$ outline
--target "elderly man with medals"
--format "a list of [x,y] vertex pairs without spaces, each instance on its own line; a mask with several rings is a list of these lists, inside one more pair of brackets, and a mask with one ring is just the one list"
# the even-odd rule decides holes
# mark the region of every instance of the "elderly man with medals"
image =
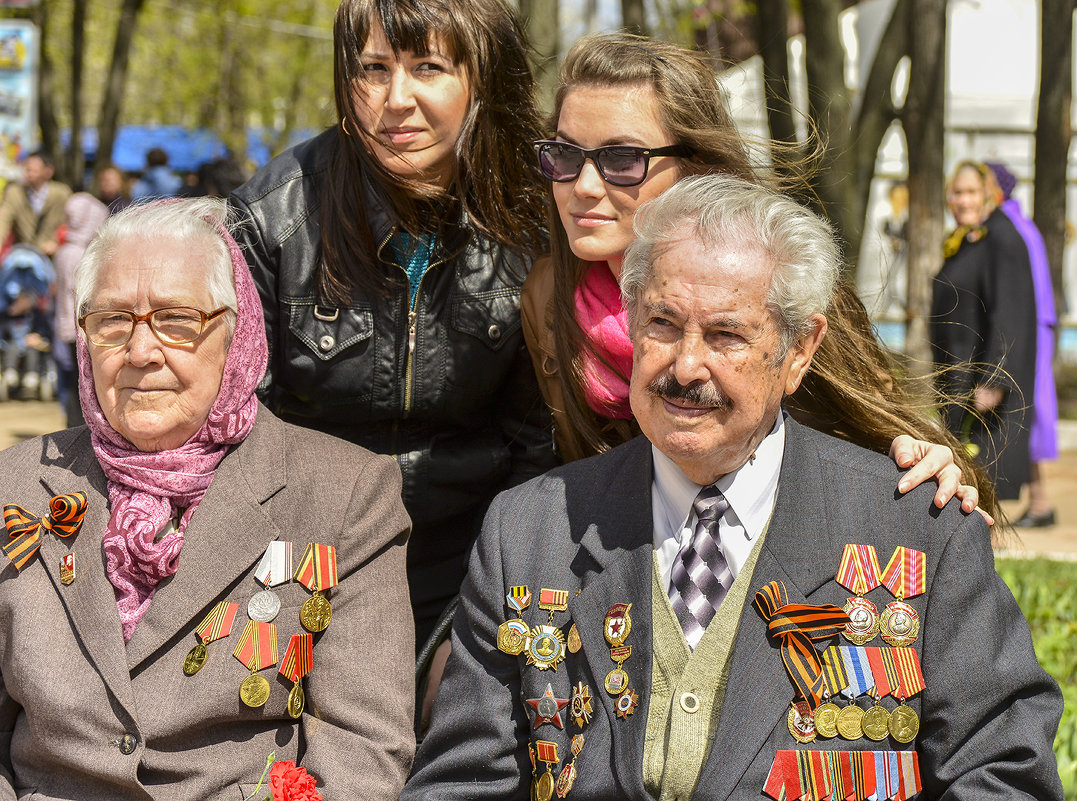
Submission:
[[22,443],[0,454],[7,543],[0,581],[0,674],[0,797],[62,800],[235,799],[252,797],[270,754],[306,768],[325,798],[395,799],[405,780],[413,750],[413,631],[405,577],[405,547],[410,525],[400,499],[400,472],[392,459],[278,420],[254,397],[268,360],[261,307],[247,266],[226,227],[227,209],[221,200],[199,199],[134,206],[106,221],[76,272],[80,397],[88,425]]
[[596,457],[567,465],[498,496],[476,544],[454,624],[452,656],[402,801],[575,798],[590,801],[720,799],[1062,799],[1052,744],[1062,707],[1058,686],[1039,668],[1026,622],[995,569],[985,520],[952,504],[933,510],[930,487],[896,496],[897,468],[883,456],[800,426],[781,412],[782,398],[797,389],[826,330],[826,312],[839,267],[839,251],[827,223],[787,198],[739,179],[713,175],[686,178],[635,213],[636,240],[626,255],[622,277],[634,354],[629,399],[644,436]]

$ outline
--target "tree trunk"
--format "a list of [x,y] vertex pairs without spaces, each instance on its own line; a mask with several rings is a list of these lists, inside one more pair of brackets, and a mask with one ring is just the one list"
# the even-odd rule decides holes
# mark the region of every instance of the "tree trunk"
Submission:
[[104,168],[111,165],[112,152],[117,133],[127,75],[131,46],[140,12],[146,0],[123,0],[120,16],[117,26],[112,58],[107,77],[99,125],[98,146],[95,164],[95,176],[99,175]]
[[548,111],[552,109],[556,87],[559,50],[559,0],[520,0],[519,5],[520,16],[524,23],[528,37],[537,55],[536,69],[537,97],[540,108]]
[[640,35],[648,35],[645,14],[644,0],[621,0],[622,18],[622,26],[625,31]]
[[1071,140],[1072,62],[1072,47],[1074,0],[1044,0],[1041,4],[1041,44],[1040,77],[1035,145],[1033,219],[1044,238],[1051,271],[1056,307],[1061,312],[1064,306],[1062,271],[1065,240],[1067,175],[1068,153]]
[[908,275],[908,301],[909,317],[905,349],[910,359],[910,370],[914,376],[927,376],[932,369],[928,322],[930,312],[933,280],[943,262],[941,245],[944,231],[944,124],[946,81],[946,0],[910,0],[908,23],[911,62],[909,90],[902,117],[906,136],[909,166]]
[[83,110],[82,93],[82,76],[85,47],[85,25],[88,0],[74,0],[72,13],[71,92],[71,143],[68,151],[67,166],[67,173],[70,178],[72,187],[77,190],[83,188],[85,168],[85,159],[82,144]]
[[808,85],[809,116],[813,123],[823,148],[817,169],[812,178],[812,185],[822,211],[834,225],[847,256],[843,265],[846,278],[855,278],[855,264],[857,253],[852,244],[859,243],[862,221],[854,218],[855,183],[853,179],[853,152],[851,146],[851,96],[844,79],[844,64],[845,52],[840,39],[838,16],[842,9],[842,0],[814,0],[802,4],[805,42],[805,68]]
[[[40,57],[38,79],[38,120],[41,133],[40,148],[56,160],[60,154],[59,131],[53,104],[53,84],[54,78],[51,61],[45,44],[49,37],[49,16],[46,8],[47,4],[43,2],[34,7],[32,18],[38,27]],[[63,160],[58,160],[60,168],[57,177],[62,180],[66,180],[67,176],[63,175]]]
[[220,75],[218,101],[219,118],[217,128],[226,147],[230,152],[242,159],[245,154],[246,134],[244,115],[245,104],[241,86],[239,57],[241,48],[245,45],[245,37],[235,35],[241,31],[235,22],[236,16],[234,3],[228,2],[225,19],[232,20],[231,24],[225,25],[221,47]]
[[794,122],[792,101],[790,91],[790,74],[788,58],[788,0],[758,0],[756,18],[757,34],[762,62],[767,118],[771,138],[794,146],[798,140]]

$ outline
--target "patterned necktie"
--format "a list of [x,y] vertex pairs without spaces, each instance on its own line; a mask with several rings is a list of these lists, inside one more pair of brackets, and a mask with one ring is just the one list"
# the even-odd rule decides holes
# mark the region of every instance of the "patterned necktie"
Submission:
[[690,648],[694,650],[732,583],[733,577],[723,552],[719,532],[719,521],[730,505],[720,490],[711,484],[701,490],[692,504],[697,520],[691,539],[682,546],[672,568],[669,597]]

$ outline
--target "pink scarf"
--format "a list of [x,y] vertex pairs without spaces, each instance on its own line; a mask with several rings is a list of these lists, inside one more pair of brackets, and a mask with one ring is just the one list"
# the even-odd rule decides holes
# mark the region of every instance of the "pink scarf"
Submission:
[[627,315],[617,282],[606,262],[592,262],[575,293],[575,317],[590,347],[584,348],[581,355],[584,378],[584,394],[589,406],[598,414],[617,419],[631,419],[632,415],[628,399],[632,360],[632,345],[628,334]]
[[[243,255],[227,231],[218,229],[230,252],[238,305],[235,329],[224,368],[220,390],[204,424],[184,445],[170,451],[139,452],[107,422],[97,399],[88,349],[80,329],[77,343],[80,398],[96,456],[108,480],[111,516],[103,538],[107,576],[114,587],[125,643],[130,638],[147,609],[161,580],[176,573],[187,524],[209,487],[217,467],[231,445],[242,442],[254,426],[258,405],[254,392],[267,366],[267,348],[261,303]],[[156,541],[157,536],[179,509],[185,510],[175,530]]]

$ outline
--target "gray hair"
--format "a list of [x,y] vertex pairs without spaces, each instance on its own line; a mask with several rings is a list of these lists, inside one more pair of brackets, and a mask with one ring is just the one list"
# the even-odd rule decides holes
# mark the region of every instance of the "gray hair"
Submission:
[[[224,199],[206,197],[175,201],[136,204],[111,217],[104,223],[88,246],[75,271],[74,288],[76,314],[81,315],[88,311],[101,271],[106,269],[117,250],[130,240],[168,239],[177,241],[183,249],[188,249],[193,245],[205,245],[212,257],[206,265],[205,283],[214,309],[226,306],[237,312],[237,299],[233,276],[233,267],[230,249],[220,232],[227,230],[229,210]],[[235,315],[227,315],[229,327],[235,325]]]
[[686,177],[655,199],[641,206],[633,218],[636,238],[626,251],[622,270],[621,287],[630,322],[634,320],[637,303],[651,275],[655,247],[681,233],[697,236],[707,247],[734,241],[763,248],[776,264],[766,299],[779,327],[781,345],[777,358],[783,357],[793,342],[812,331],[811,315],[826,312],[838,279],[841,256],[832,228],[825,220],[792,200],[770,189],[727,175],[711,174]]

